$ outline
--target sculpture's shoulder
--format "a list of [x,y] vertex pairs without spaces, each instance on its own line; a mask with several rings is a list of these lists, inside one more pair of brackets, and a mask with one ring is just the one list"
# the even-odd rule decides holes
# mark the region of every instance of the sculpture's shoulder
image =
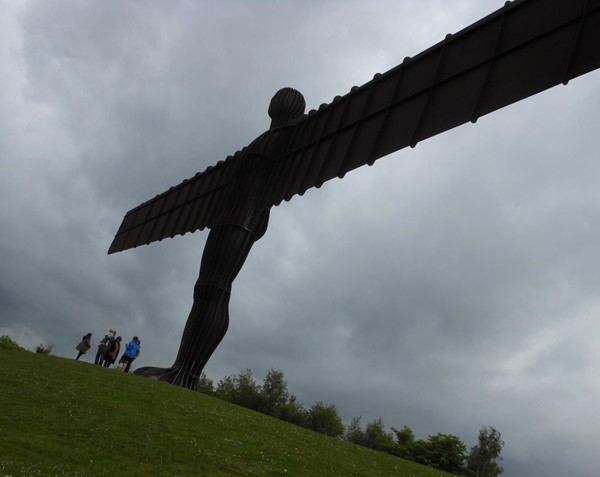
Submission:
[[277,152],[277,145],[280,134],[279,130],[267,130],[250,143],[244,152],[249,155],[262,156],[271,159],[275,159]]
[[271,160],[275,160],[285,154],[291,143],[290,139],[292,139],[297,129],[297,123],[296,123],[274,129],[270,129],[259,136],[247,147],[249,153],[262,156]]

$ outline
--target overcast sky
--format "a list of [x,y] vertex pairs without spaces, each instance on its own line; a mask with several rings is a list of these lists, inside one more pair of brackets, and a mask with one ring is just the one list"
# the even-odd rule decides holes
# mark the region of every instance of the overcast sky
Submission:
[[[409,425],[420,439],[439,432],[456,435],[471,447],[482,424],[494,426],[503,434],[505,475],[512,477],[597,477],[600,436],[600,300],[599,75],[597,71],[383,159],[272,209],[268,233],[254,247],[232,290],[230,330],[204,371],[214,380],[250,367],[259,381],[271,367],[283,371],[290,389],[308,408],[318,400],[335,403],[346,424],[356,415],[365,424],[380,416],[388,428]],[[66,1],[2,1],[0,34],[0,331],[32,350],[39,342],[54,346],[53,354],[73,359],[81,335],[92,331],[95,341],[112,326],[127,340],[139,335],[143,349],[136,366],[172,364],[189,310],[207,230],[108,256],[106,252],[126,211],[242,148],[268,127],[267,104],[278,89],[289,85],[304,93],[309,110],[365,82],[502,6],[503,2],[490,0],[350,1]]]

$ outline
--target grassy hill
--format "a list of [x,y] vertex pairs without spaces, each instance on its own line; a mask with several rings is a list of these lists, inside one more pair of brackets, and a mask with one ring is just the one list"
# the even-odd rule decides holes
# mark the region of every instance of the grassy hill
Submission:
[[0,349],[0,476],[122,476],[132,477],[143,476],[376,476],[442,477],[448,474],[312,432],[202,394],[82,362],[23,351]]

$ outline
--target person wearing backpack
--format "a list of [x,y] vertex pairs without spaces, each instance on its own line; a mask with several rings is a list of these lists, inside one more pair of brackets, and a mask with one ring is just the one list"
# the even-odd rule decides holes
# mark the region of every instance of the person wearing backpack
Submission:
[[119,362],[121,365],[120,370],[123,372],[129,372],[132,362],[139,356],[140,346],[141,342],[137,336],[134,336],[131,342],[127,344],[124,352]]
[[107,352],[110,348],[114,342],[116,334],[116,330],[109,329],[109,334],[106,334],[102,340],[100,341],[96,355],[94,364],[102,366]]
[[108,368],[111,365],[115,363],[118,354],[120,350],[122,338],[121,336],[117,336],[115,340],[113,340],[110,347],[107,351],[105,355],[103,366]]

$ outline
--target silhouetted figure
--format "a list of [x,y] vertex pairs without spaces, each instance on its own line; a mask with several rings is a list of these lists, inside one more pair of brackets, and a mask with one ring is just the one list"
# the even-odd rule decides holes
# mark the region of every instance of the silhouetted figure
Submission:
[[116,335],[116,331],[112,329],[109,329],[109,333],[105,335],[98,345],[97,353],[96,354],[94,364],[102,366],[105,359],[106,353],[113,343]]
[[476,122],[478,118],[600,67],[600,30],[596,25],[599,6],[579,0],[580,7],[573,7],[573,0],[523,1],[505,3],[504,7],[455,34],[450,34],[442,41],[360,86],[303,116],[304,100],[301,94],[290,88],[281,89],[273,98],[269,107],[272,127],[247,147],[127,212],[109,249],[110,254],[206,228],[210,230],[202,258],[199,277],[194,288],[194,300],[175,362],[170,368],[141,367],[136,373],[194,389],[202,369],[226,332],[228,325],[228,307],[232,284],[254,243],[262,237],[267,227],[270,208],[360,167],[373,164],[382,157],[468,122]]
[[75,349],[79,352],[76,358],[76,360],[77,360],[91,348],[91,343],[92,333],[88,333],[82,337],[82,341],[77,345]]
[[122,340],[122,336],[117,336],[115,340],[113,340],[110,346],[105,355],[103,366],[106,367],[110,367],[110,365],[114,364],[118,355],[120,351],[120,347]]
[[305,103],[302,94],[291,88],[283,88],[272,98],[269,108],[269,115],[272,119],[270,130],[260,136],[243,151],[242,165],[235,179],[235,186],[231,187],[223,223],[211,230],[207,239],[202,257],[199,276],[194,288],[194,301],[184,331],[178,354],[173,365],[168,368],[145,367],[135,370],[137,374],[194,389],[204,366],[226,333],[229,322],[228,309],[232,285],[255,242],[263,236],[267,228],[270,208],[259,210],[252,205],[259,194],[272,162],[272,158],[280,142],[285,139],[285,126],[291,125],[304,115]]

